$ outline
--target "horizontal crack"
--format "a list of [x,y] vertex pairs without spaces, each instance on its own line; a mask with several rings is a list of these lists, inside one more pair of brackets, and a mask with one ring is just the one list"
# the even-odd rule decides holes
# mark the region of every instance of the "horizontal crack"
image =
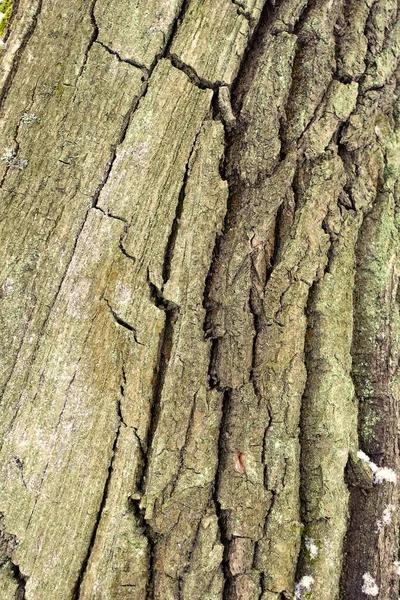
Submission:
[[144,65],[132,59],[124,58],[123,59],[119,53],[108,46],[103,42],[97,39],[94,42],[101,46],[110,54],[114,56],[121,62],[123,62],[128,64],[145,72],[146,75],[150,74],[149,73],[149,69]]
[[107,212],[98,206],[93,206],[92,208],[101,212],[104,216],[121,221],[122,222],[127,226],[129,225],[127,220],[124,218],[118,215],[115,215],[107,211]]
[[212,82],[199,76],[193,67],[185,63],[178,58],[175,54],[170,53],[166,56],[170,61],[174,67],[184,72],[191,82],[197,87],[204,90],[205,89],[217,90],[220,86],[224,85],[228,85],[222,81]]

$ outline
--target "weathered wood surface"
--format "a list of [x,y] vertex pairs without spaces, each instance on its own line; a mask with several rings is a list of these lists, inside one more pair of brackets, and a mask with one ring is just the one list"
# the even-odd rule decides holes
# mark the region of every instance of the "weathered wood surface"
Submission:
[[58,0],[15,0],[0,50],[0,199],[0,329],[0,597],[5,600],[252,600],[397,598],[399,585],[398,544],[399,312],[398,298],[400,133],[399,90],[400,21],[395,0],[318,0],[156,0],[65,2]]

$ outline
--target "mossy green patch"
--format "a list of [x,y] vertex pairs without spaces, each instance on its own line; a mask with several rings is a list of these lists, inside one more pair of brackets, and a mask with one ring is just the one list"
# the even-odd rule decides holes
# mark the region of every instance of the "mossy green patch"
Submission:
[[13,4],[13,0],[4,0],[0,4],[0,12],[4,15],[0,22],[0,36],[4,36],[7,30],[10,20],[12,14]]

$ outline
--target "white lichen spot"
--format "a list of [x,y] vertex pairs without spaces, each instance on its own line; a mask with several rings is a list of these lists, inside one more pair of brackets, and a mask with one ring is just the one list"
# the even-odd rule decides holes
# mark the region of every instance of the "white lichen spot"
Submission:
[[396,572],[397,575],[400,576],[400,561],[394,561],[393,565],[394,565]]
[[304,592],[309,593],[311,592],[311,587],[314,583],[314,579],[313,577],[309,575],[304,575],[300,580],[300,581],[295,584],[295,598],[300,600],[303,596]]
[[311,559],[315,559],[317,557],[318,553],[318,547],[315,543],[313,539],[309,537],[305,537],[305,546],[309,554]]
[[367,572],[363,574],[363,580],[362,591],[365,595],[375,597],[379,594],[379,588],[375,580],[371,575],[369,572]]
[[395,509],[395,505],[387,505],[384,510],[382,514],[382,518],[377,521],[377,532],[379,532],[392,522],[392,515]]
[[128,307],[132,304],[132,291],[130,287],[124,285],[120,282],[119,282],[116,287],[115,291],[115,295],[118,301],[118,303]]
[[357,453],[358,458],[363,462],[366,463],[374,474],[373,481],[374,484],[381,484],[385,482],[396,483],[397,479],[396,473],[392,469],[385,467],[378,467],[363,451],[359,450]]
[[142,168],[146,166],[150,148],[148,141],[144,141],[140,142],[137,142],[131,146],[131,154],[132,158],[137,165]]
[[383,484],[384,482],[395,483],[396,483],[397,479],[396,473],[391,469],[390,468],[382,467],[377,470],[374,474],[373,482],[376,484]]
[[358,458],[364,462],[369,463],[370,461],[370,460],[366,453],[365,454],[362,450],[358,450],[357,455]]
[[26,111],[23,115],[21,120],[23,124],[30,124],[36,121],[37,119],[37,117],[35,113],[26,113]]
[[363,462],[367,464],[370,468],[372,472],[376,472],[379,468],[363,451],[359,450],[357,453],[358,458]]
[[18,157],[14,149],[10,148],[5,148],[1,157],[1,161],[6,163],[9,166],[16,169],[23,170],[27,167],[28,163],[27,159],[20,157]]

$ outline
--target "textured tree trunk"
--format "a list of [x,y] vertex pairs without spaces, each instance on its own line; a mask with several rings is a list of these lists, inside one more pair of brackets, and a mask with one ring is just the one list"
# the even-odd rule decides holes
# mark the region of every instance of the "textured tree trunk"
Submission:
[[0,257],[1,334],[0,339],[0,600],[357,600],[398,598],[399,470],[399,227],[400,119],[399,88],[400,24],[398,0],[90,0],[7,0],[1,4],[0,139],[1,240]]

